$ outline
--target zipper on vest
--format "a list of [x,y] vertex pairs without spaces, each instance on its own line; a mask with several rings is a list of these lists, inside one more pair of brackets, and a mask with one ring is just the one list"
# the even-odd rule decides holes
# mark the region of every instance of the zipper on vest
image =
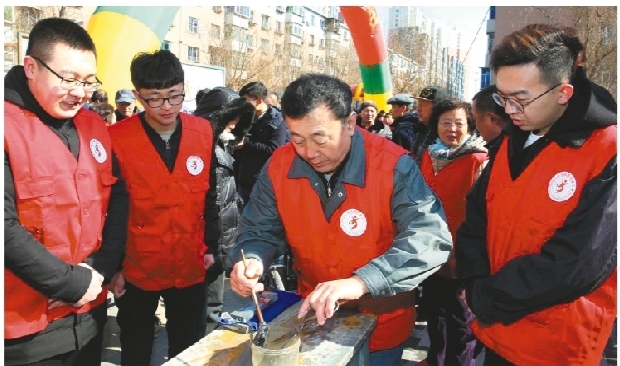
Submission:
[[170,147],[169,140],[167,140],[165,141],[166,155],[166,164],[168,169],[170,170],[170,160],[171,156],[170,155],[171,151]]

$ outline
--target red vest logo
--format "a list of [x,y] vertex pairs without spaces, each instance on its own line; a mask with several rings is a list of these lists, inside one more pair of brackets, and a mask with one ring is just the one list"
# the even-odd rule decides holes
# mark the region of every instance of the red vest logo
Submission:
[[91,139],[90,144],[90,146],[91,152],[93,156],[98,163],[102,163],[106,161],[107,157],[107,153],[101,142],[96,139]]
[[556,202],[562,202],[567,200],[572,197],[576,189],[576,179],[571,173],[567,172],[560,172],[555,175],[550,181],[548,187],[548,192],[550,199]]
[[367,226],[367,221],[365,215],[361,211],[354,209],[349,209],[342,214],[340,218],[340,227],[347,235],[352,236],[359,236],[363,234],[366,230]]
[[204,168],[204,163],[202,159],[200,157],[196,156],[189,156],[186,162],[186,166],[189,173],[195,176],[201,173]]

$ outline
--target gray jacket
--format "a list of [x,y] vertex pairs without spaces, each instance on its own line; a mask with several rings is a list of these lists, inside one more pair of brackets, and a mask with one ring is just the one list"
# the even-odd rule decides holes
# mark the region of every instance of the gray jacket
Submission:
[[[427,185],[418,168],[410,156],[404,155],[399,158],[394,171],[394,185],[391,203],[392,217],[397,226],[397,233],[389,250],[354,272],[364,281],[373,297],[377,298],[411,290],[437,270],[448,260],[452,247],[451,235],[447,227],[444,210],[438,198]],[[265,269],[269,266],[277,250],[281,250],[286,246],[285,231],[275,201],[273,187],[267,172],[271,159],[263,167],[251,195],[251,200],[245,208],[240,221],[239,232],[235,248],[231,251],[231,257],[235,263],[241,260],[240,248],[244,250],[246,257],[259,259],[264,263]],[[306,177],[318,195],[314,199],[325,201],[323,206],[325,217],[329,220],[336,209],[346,197],[346,185],[365,186],[366,163],[366,153],[362,134],[356,130],[352,139],[350,155],[344,166],[335,183],[332,194],[328,197],[319,175],[311,166],[298,156],[294,160],[288,174],[289,178]],[[291,204],[295,204],[295,198],[291,197]]]

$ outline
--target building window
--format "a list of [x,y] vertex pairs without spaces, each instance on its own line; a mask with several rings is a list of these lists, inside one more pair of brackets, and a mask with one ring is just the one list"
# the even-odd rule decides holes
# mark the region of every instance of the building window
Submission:
[[252,17],[252,13],[249,6],[225,6],[227,14],[228,13],[233,13],[249,19]]
[[320,41],[320,45],[318,45],[322,48],[325,48],[325,39],[321,39]]
[[269,47],[269,45],[270,41],[267,39],[261,39],[261,49],[264,51],[268,51]]
[[[245,42],[247,41],[246,34],[246,29],[236,26],[232,25],[232,39],[239,42]],[[227,38],[230,37],[229,35]]]
[[216,39],[220,39],[221,33],[221,31],[220,26],[213,24],[211,26],[211,30],[210,34],[211,38]]
[[198,20],[197,18],[189,17],[188,28],[189,32],[196,34],[198,33]]
[[489,53],[491,53],[492,50],[494,45],[494,41],[495,35],[494,33],[490,33],[488,36],[488,40],[487,51]]
[[326,20],[322,19],[320,21],[320,27],[323,31],[325,28],[325,21]]
[[262,15],[262,25],[261,25],[263,29],[268,29],[269,27],[269,16],[265,15]]
[[281,45],[277,43],[275,45],[275,51],[276,55],[280,54],[281,52]]
[[300,25],[294,23],[290,23],[290,25],[287,25],[288,29],[289,29],[291,34],[301,37],[302,33],[302,29]]
[[252,47],[253,45],[253,36],[251,35],[246,35],[246,43],[248,47]]
[[276,30],[277,32],[281,32],[282,30],[282,23],[280,22],[276,22]]
[[315,35],[310,35],[310,46],[314,46],[315,42]]
[[310,53],[308,57],[308,61],[311,65],[313,61],[313,55],[311,54]]
[[168,41],[163,41],[161,44],[161,48],[159,49],[164,50],[170,50],[170,42]]
[[314,14],[312,14],[310,18],[310,22],[311,26],[315,26],[316,18]]
[[198,62],[199,60],[199,51],[198,47],[190,47],[192,46],[188,47],[188,60],[194,62]]

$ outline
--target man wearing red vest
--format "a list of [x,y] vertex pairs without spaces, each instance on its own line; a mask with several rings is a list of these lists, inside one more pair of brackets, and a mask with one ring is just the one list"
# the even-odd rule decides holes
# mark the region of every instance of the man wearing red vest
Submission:
[[[4,126],[5,152],[4,187],[5,259],[4,282],[4,365],[100,365],[104,325],[107,319],[106,294],[102,284],[109,281],[115,273],[124,245],[104,223],[111,189],[118,175],[118,167],[112,160],[110,139],[104,122],[98,115],[81,107],[101,84],[96,76],[96,53],[93,41],[84,29],[68,19],[48,18],[36,23],[29,35],[29,41],[23,66],[14,66],[5,77]],[[111,190],[117,190],[121,184],[120,180]]]
[[[298,281],[298,291],[305,299],[297,316],[302,317],[312,307],[321,326],[333,315],[336,302],[348,300],[363,312],[378,315],[377,325],[370,338],[370,365],[400,365],[405,341],[414,329],[415,315],[413,288],[447,261],[452,244],[441,203],[426,184],[419,170],[407,151],[390,141],[355,126],[355,120],[350,118],[352,95],[349,85],[335,78],[320,74],[307,74],[291,83],[284,92],[281,105],[293,141],[275,151],[260,173],[240,222],[237,244],[231,255],[236,263],[231,274],[231,288],[240,295],[249,296],[252,290],[260,290],[262,285],[257,285],[257,278],[269,265],[276,251],[283,252],[288,242],[293,252]],[[242,248],[248,260],[248,268],[240,261]]]
[[168,358],[172,358],[199,340],[200,317],[205,301],[205,271],[213,264],[219,236],[219,222],[215,178],[214,139],[210,123],[204,119],[180,112],[184,96],[184,71],[178,58],[168,51],[162,50],[151,53],[140,53],[132,61],[130,69],[134,95],[144,107],[144,111],[109,127],[113,151],[119,162],[121,174],[127,185],[128,211],[123,215],[108,219],[127,236],[126,252],[121,271],[115,275],[110,286],[115,296],[118,309],[117,321],[121,330],[121,365],[149,365],[154,335],[153,319],[161,295],[166,307],[166,328],[168,335]]
[[466,220],[457,232],[457,263],[459,274],[466,282],[466,301],[476,317],[471,329],[486,348],[485,365],[598,365],[616,315],[617,218],[616,209],[616,103],[607,91],[588,80],[582,67],[585,49],[573,30],[543,24],[532,24],[507,36],[495,47],[491,57],[491,65],[497,75],[495,101],[506,109],[513,123],[507,127],[490,151],[490,162],[467,198]]

